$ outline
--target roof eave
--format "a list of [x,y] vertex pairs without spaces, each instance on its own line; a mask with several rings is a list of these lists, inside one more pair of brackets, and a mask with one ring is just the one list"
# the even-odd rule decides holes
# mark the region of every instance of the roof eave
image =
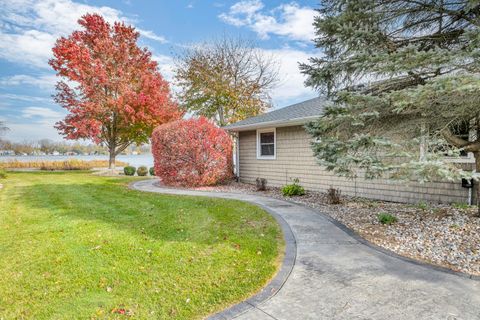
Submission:
[[285,127],[298,125],[302,125],[320,117],[320,115],[298,118],[272,121],[262,122],[252,124],[240,125],[238,126],[232,125],[224,127],[224,129],[229,131],[236,132],[252,130],[264,128],[279,127]]

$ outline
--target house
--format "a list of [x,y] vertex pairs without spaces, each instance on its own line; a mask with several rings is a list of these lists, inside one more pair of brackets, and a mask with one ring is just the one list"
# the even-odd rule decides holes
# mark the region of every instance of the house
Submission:
[[0,150],[0,156],[14,156],[15,154],[16,153],[12,150]]
[[[309,190],[325,192],[330,187],[341,189],[342,194],[381,200],[412,203],[426,202],[457,203],[467,203],[471,201],[472,189],[463,188],[460,182],[441,181],[425,183],[398,181],[386,179],[367,180],[362,178],[352,179],[337,176],[328,171],[317,163],[310,146],[311,138],[304,129],[304,124],[318,118],[322,113],[326,100],[320,97],[309,100],[240,121],[224,127],[236,137],[236,150],[235,154],[236,174],[241,182],[254,184],[257,177],[267,179],[267,185],[279,187],[291,182],[293,178],[298,178],[302,186]],[[467,158],[464,165],[473,166],[471,159]]]

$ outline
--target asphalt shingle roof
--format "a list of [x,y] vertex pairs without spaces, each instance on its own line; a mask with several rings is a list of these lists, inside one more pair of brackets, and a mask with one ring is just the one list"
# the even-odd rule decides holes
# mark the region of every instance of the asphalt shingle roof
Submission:
[[295,104],[276,110],[257,116],[246,119],[224,127],[226,129],[238,129],[244,127],[252,127],[256,125],[261,125],[262,123],[271,122],[275,123],[278,122],[286,122],[289,120],[307,118],[321,115],[326,104],[327,100],[322,97],[318,97]]

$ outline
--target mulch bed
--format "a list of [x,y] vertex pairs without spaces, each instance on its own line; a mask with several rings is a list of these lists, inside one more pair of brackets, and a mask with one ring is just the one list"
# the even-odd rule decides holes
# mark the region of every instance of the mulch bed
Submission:
[[[279,188],[270,188],[265,191],[256,191],[256,186],[233,182],[222,186],[196,188],[196,190],[238,192],[243,193],[260,194],[279,199],[284,199],[298,203],[317,209],[350,228],[369,241],[401,255],[466,273],[474,275],[480,275],[480,218],[474,216],[477,211],[476,207],[443,205],[439,204],[424,204],[416,205],[379,201],[341,196],[341,204],[330,204],[327,194],[318,192],[307,192],[305,196],[291,197],[284,197]],[[390,225],[381,224],[378,219],[379,213],[387,213],[395,216],[399,221]]]

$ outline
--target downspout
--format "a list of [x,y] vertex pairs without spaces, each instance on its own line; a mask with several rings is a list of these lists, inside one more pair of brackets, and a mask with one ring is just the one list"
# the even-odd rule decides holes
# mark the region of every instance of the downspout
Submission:
[[239,159],[240,155],[239,144],[239,137],[240,133],[238,132],[236,132],[234,136],[235,141],[234,146],[235,151],[234,154],[234,160],[233,158],[234,164],[234,172],[236,180],[238,183],[240,180],[240,166]]

